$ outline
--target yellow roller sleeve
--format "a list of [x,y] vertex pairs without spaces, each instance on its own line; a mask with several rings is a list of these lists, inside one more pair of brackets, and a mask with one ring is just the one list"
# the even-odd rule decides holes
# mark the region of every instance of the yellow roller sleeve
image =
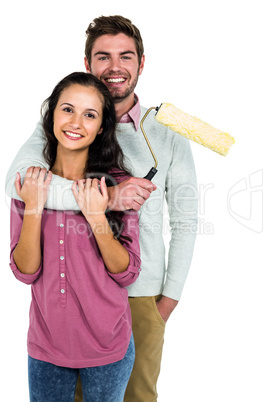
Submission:
[[169,103],[162,103],[155,117],[158,122],[168,127],[189,139],[194,141],[224,156],[226,156],[231,146],[236,140],[231,135],[213,127],[207,123],[182,111]]

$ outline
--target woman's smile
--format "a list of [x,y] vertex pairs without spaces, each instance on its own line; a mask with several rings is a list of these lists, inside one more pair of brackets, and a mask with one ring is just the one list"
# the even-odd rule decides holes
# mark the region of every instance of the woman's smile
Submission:
[[71,139],[72,140],[78,140],[84,137],[81,134],[69,131],[63,131],[63,132],[67,138]]

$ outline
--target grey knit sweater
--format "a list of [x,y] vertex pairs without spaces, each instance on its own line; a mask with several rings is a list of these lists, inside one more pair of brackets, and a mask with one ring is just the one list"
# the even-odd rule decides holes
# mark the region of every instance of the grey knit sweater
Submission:
[[[158,161],[158,171],[152,181],[156,184],[157,190],[152,193],[139,212],[141,258],[142,262],[142,270],[137,281],[128,288],[129,296],[152,296],[161,294],[179,301],[188,272],[191,263],[196,234],[197,216],[197,191],[195,171],[191,150],[188,140],[156,122],[154,118],[154,112],[151,112],[144,122],[144,128]],[[126,158],[126,163],[134,176],[143,178],[154,164],[153,159],[140,129],[136,132],[133,123],[117,123],[117,137]],[[40,166],[48,168],[43,158],[42,153],[44,143],[42,125],[41,120],[32,135],[19,151],[12,164],[7,175],[6,184],[6,192],[10,197],[18,199],[14,184],[16,172],[20,172],[23,178],[29,166]],[[46,207],[52,209],[78,210],[78,207],[71,190],[72,182],[54,175],[50,187],[49,196]],[[166,267],[165,258],[166,254],[163,236],[167,232],[169,225],[171,230],[171,236]],[[146,113],[146,108],[141,107],[141,117]],[[168,214],[164,212],[166,204],[168,208]]]

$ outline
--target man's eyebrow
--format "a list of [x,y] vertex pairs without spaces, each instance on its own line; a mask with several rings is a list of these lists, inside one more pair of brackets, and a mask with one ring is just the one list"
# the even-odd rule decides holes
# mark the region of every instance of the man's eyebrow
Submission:
[[[95,55],[92,56],[103,55],[108,55],[111,53],[103,51],[99,51],[93,54]],[[135,55],[137,54],[133,51],[129,50],[125,51],[124,51],[120,53],[120,55],[131,54]]]
[[135,55],[137,54],[133,51],[128,50],[128,51],[121,52],[120,55],[131,54]]
[[96,52],[93,56],[102,55],[109,55],[109,53],[107,52],[101,51]]

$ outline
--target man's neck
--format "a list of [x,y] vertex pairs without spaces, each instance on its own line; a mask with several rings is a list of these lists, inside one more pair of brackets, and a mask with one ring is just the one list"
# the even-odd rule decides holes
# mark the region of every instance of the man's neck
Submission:
[[130,96],[125,99],[121,101],[115,101],[114,103],[116,114],[116,121],[119,122],[123,115],[124,115],[129,112],[135,104],[135,100],[134,91]]

